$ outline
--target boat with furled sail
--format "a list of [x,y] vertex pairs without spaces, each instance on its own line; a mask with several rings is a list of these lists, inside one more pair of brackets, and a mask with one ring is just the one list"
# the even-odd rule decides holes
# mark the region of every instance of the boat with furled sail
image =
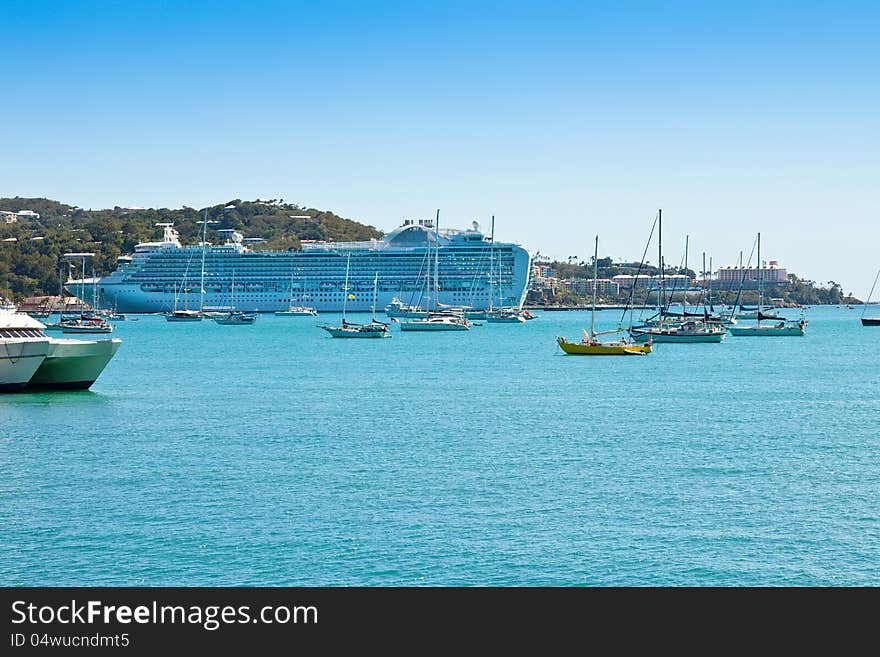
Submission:
[[719,343],[726,337],[728,330],[726,325],[715,322],[710,322],[708,316],[697,318],[685,316],[676,316],[669,313],[668,305],[665,299],[664,272],[662,249],[662,210],[658,210],[656,222],[658,230],[658,245],[659,281],[657,287],[657,314],[642,325],[629,327],[629,334],[636,343],[656,342],[661,343]]
[[427,311],[424,317],[420,317],[401,323],[401,331],[420,331],[425,332],[448,331],[470,331],[470,324],[465,316],[456,312],[446,311],[438,311],[437,305],[440,292],[439,277],[439,245],[435,244],[433,250],[434,255],[433,266],[434,270],[433,287],[431,278],[432,260],[432,254],[431,241],[437,242],[439,238],[439,210],[438,208],[435,223],[435,233],[428,239],[425,260],[426,265],[425,290],[427,298]]
[[[767,315],[763,313],[763,264],[761,260],[761,233],[757,234],[758,288],[758,305],[756,315],[756,324],[743,326],[739,325],[730,327],[729,331],[733,336],[744,337],[750,336],[757,337],[771,337],[804,336],[807,323],[803,317],[797,320],[790,320],[774,315]],[[772,324],[762,323],[771,320]]]
[[864,304],[862,315],[860,319],[862,326],[880,326],[880,317],[866,317],[866,312],[875,288],[880,277],[880,269],[878,272],[868,296]]
[[388,324],[376,320],[375,312],[378,284],[378,271],[375,275],[374,282],[374,289],[371,322],[363,324],[348,322],[346,318],[346,302],[349,297],[354,299],[354,294],[350,293],[349,283],[350,255],[347,263],[344,290],[347,299],[343,301],[342,322],[340,326],[321,325],[321,328],[329,333],[333,338],[386,338],[391,337]]

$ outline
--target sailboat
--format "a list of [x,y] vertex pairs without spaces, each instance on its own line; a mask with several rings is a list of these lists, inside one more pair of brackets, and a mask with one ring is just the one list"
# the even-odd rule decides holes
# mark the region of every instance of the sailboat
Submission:
[[240,311],[235,310],[234,301],[235,277],[235,270],[232,271],[230,294],[230,311],[226,313],[216,316],[213,318],[216,323],[222,325],[247,325],[252,324],[256,321],[257,317],[256,313]]
[[[202,312],[198,310],[189,309],[186,300],[188,300],[188,289],[186,286],[186,273],[185,271],[183,279],[179,288],[175,290],[174,305],[172,311],[164,313],[166,321],[173,322],[187,322],[202,321],[203,317]],[[178,309],[178,299],[181,293],[185,294],[184,309]]]
[[[273,314],[277,316],[317,316],[318,314],[317,310],[313,307],[294,304],[294,295],[293,291],[294,283],[294,278],[291,274],[289,305],[287,309],[282,311],[277,311]],[[302,293],[300,296],[303,297]]]
[[[804,336],[807,323],[803,317],[796,321],[776,316],[769,316],[763,313],[763,265],[761,259],[761,233],[757,234],[758,288],[758,305],[756,313],[756,324],[745,326],[732,326],[729,330],[733,336]],[[772,324],[760,323],[771,319]]]
[[596,333],[595,328],[595,320],[598,280],[598,234],[595,243],[593,289],[591,313],[591,320],[589,334],[585,329],[583,340],[579,343],[568,342],[564,337],[557,337],[557,342],[562,350],[567,354],[578,355],[644,355],[651,352],[652,346],[651,341],[645,344],[634,344],[624,338],[613,341],[598,341],[598,336],[606,334],[619,333],[620,329]]
[[[199,297],[199,310],[188,309],[188,289],[186,289],[186,280],[189,267],[188,262],[184,274],[181,289],[185,291],[185,296],[184,309],[178,309],[177,305],[179,293],[175,289],[174,307],[172,311],[164,314],[167,321],[176,322],[189,322],[200,321],[205,317],[204,308],[204,297],[205,291],[204,287],[205,267],[206,237],[206,233],[208,222],[209,224],[207,207],[204,212],[203,226],[201,248],[201,261]],[[213,221],[209,223],[217,223]]]
[[391,337],[388,324],[377,321],[375,313],[377,300],[378,282],[378,271],[375,275],[371,322],[364,324],[348,322],[346,318],[346,309],[349,296],[353,297],[349,292],[350,253],[347,260],[343,302],[342,321],[340,326],[323,325],[319,327],[329,332],[333,338],[382,338]]
[[[519,308],[509,307],[504,307],[501,301],[501,260],[499,256],[497,279],[495,274],[494,253],[494,214],[491,221],[490,256],[490,282],[489,307],[485,313],[483,318],[490,323],[525,323],[526,320]],[[493,307],[494,301],[494,297],[497,290],[499,301],[499,305],[497,308]]]
[[[427,263],[426,280],[426,295],[428,296],[427,311],[425,316],[412,319],[401,323],[401,331],[465,331],[471,329],[468,321],[462,314],[451,311],[440,311],[438,302],[439,292],[439,243],[434,246],[434,269],[433,298],[431,294],[432,290],[431,281],[431,247],[430,234],[427,234],[427,243],[426,259]],[[435,241],[439,241],[439,210],[438,208],[435,223]]]
[[114,330],[112,324],[104,318],[91,312],[86,315],[85,310],[84,294],[85,276],[85,258],[95,255],[91,253],[67,253],[64,257],[80,257],[82,261],[82,269],[79,298],[80,312],[79,317],[66,318],[62,315],[56,326],[64,333],[110,333]]
[[878,272],[868,296],[864,304],[861,320],[862,326],[880,326],[880,317],[866,317],[865,315],[875,288],[880,277],[880,269]]
[[629,327],[629,333],[635,342],[644,343],[650,341],[668,343],[720,343],[726,336],[728,330],[726,326],[707,322],[705,318],[699,319],[679,318],[668,314],[668,306],[665,299],[664,274],[664,263],[662,253],[662,210],[658,210],[658,247],[659,281],[657,287],[657,315],[642,325]]

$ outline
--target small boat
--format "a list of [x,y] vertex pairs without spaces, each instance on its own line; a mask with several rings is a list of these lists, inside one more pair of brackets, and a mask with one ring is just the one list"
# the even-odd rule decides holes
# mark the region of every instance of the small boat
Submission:
[[427,311],[416,305],[405,305],[399,298],[395,297],[385,308],[386,315],[391,318],[417,318],[426,316]]
[[[757,320],[759,311],[757,308],[753,309],[741,309],[732,316],[736,319],[748,319]],[[782,317],[772,312],[773,308],[762,308],[760,311],[764,319],[775,320],[783,319]]]
[[277,316],[317,316],[318,312],[315,308],[303,306],[290,306],[285,310],[273,313]]
[[234,301],[235,275],[234,269],[232,272],[232,279],[230,291],[230,308],[228,312],[213,315],[212,319],[219,325],[247,325],[254,324],[257,318],[256,313],[235,310]]
[[601,341],[597,339],[599,335],[611,333],[620,333],[616,330],[600,333],[595,333],[596,291],[597,286],[595,282],[598,278],[598,234],[595,243],[594,266],[594,279],[590,331],[583,330],[583,340],[579,343],[568,342],[564,337],[557,337],[557,342],[562,350],[568,355],[610,356],[645,355],[651,352],[652,344],[650,340],[645,344],[635,344],[623,338],[612,341]]
[[[174,300],[174,306],[171,311],[163,313],[167,321],[172,322],[191,322],[202,321],[204,315],[200,310],[188,309],[188,293],[189,289],[186,285],[186,276],[187,272],[185,270],[184,276],[179,289],[175,289]],[[184,309],[178,309],[178,300],[180,293],[184,293]]]
[[864,303],[862,315],[860,319],[862,326],[865,327],[880,326],[880,317],[866,317],[865,315],[872,296],[878,281],[880,278],[880,271],[879,269],[871,289],[865,302]]
[[343,319],[341,326],[320,326],[335,338],[388,338],[392,337],[387,324],[381,322],[375,321],[365,324],[358,324],[349,322]]
[[401,323],[401,331],[464,331],[470,329],[470,323],[466,318],[460,315],[448,313],[429,312],[425,318],[415,319],[411,321]]
[[[728,330],[726,325],[716,322],[710,322],[705,315],[698,318],[685,314],[678,316],[669,312],[668,304],[664,298],[665,287],[662,266],[660,272],[660,280],[657,286],[657,303],[658,313],[644,324],[637,326],[630,326],[629,333],[634,341],[640,343],[654,342],[659,343],[719,343],[726,337]],[[663,262],[662,247],[662,210],[658,210],[657,220],[658,236],[658,262]]]
[[566,354],[575,355],[645,355],[651,352],[652,347],[650,343],[644,344],[634,344],[623,339],[609,342],[602,342],[589,338],[585,331],[585,339],[580,343],[569,342],[563,337],[558,337],[557,341],[560,347]]
[[360,324],[348,322],[345,315],[348,296],[348,279],[350,260],[350,254],[346,270],[346,280],[344,288],[343,313],[341,326],[322,325],[321,328],[329,333],[333,338],[385,338],[392,337],[389,331],[389,325],[376,320],[375,313],[378,279],[378,271],[374,280],[374,298],[372,308],[372,317],[370,322],[366,324]]
[[100,317],[82,317],[70,320],[61,320],[56,326],[64,333],[77,334],[82,333],[93,334],[112,333],[113,327],[111,323],[105,319]]
[[[490,280],[489,307],[483,318],[490,323],[503,323],[518,324],[525,323],[526,319],[523,315],[521,308],[517,307],[505,307],[503,304],[500,281],[501,277],[501,262],[499,257],[497,278],[495,273],[494,241],[494,214],[491,219],[491,229],[489,259],[489,276]],[[498,307],[493,307],[496,293],[499,303]]]
[[193,322],[202,321],[203,317],[203,313],[197,310],[175,310],[164,314],[166,321],[173,322]]
[[773,324],[761,324],[759,319],[758,324],[747,326],[741,326],[731,327],[730,331],[732,335],[740,337],[755,336],[801,336],[805,335],[806,320],[802,319],[795,321],[782,320]]
[[[471,328],[467,318],[458,312],[440,310],[437,304],[440,290],[439,281],[439,249],[434,249],[434,270],[433,289],[431,279],[431,241],[427,245],[426,256],[427,271],[425,279],[425,293],[429,300],[428,305],[428,310],[423,317],[419,317],[406,322],[401,322],[401,331],[411,332],[466,331]],[[434,226],[439,236],[439,209],[437,215]],[[433,306],[430,301],[433,290]]]
[[654,326],[643,326],[630,328],[630,333],[634,340],[641,343],[649,341],[661,343],[720,343],[726,336],[729,330],[725,327],[711,324],[701,321],[668,322],[663,321]]
[[[294,304],[294,278],[292,274],[291,279],[289,297],[289,304],[290,304],[286,310],[278,311],[274,313],[277,316],[317,316],[318,312],[315,308],[307,306]],[[304,295],[300,295],[301,297],[300,301],[304,300]]]
[[516,308],[502,308],[489,311],[486,314],[486,321],[493,323],[525,323],[526,320],[521,311]]
[[[757,234],[757,260],[759,264],[758,287],[758,305],[755,318],[757,324],[744,326],[733,326],[729,328],[731,335],[739,337],[773,337],[804,336],[807,322],[803,317],[796,321],[786,319],[777,315],[765,313],[763,307],[763,270],[760,266],[761,260],[761,233]],[[774,324],[764,324],[760,322],[769,320]]]
[[254,324],[258,316],[254,313],[239,311],[231,311],[223,315],[215,316],[212,318],[218,325],[245,325]]

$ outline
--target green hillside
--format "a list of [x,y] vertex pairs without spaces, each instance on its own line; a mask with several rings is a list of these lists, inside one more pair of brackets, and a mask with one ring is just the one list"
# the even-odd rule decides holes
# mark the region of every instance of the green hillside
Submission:
[[[203,210],[191,208],[169,209],[116,208],[99,210],[87,210],[48,199],[47,198],[0,198],[0,210],[12,211],[29,210],[39,213],[38,220],[25,219],[9,224],[0,219],[0,275],[0,296],[10,295],[17,300],[27,296],[57,293],[59,259],[64,252],[95,252],[94,269],[99,276],[115,269],[117,256],[131,253],[136,243],[160,239],[162,233],[154,225],[159,222],[173,222],[184,244],[199,242]],[[266,241],[251,248],[280,250],[299,249],[301,240],[364,240],[381,237],[381,231],[327,211],[308,208],[274,199],[269,201],[244,201],[237,199],[208,208],[209,219],[219,222],[210,227],[238,229],[247,237],[265,237]],[[212,238],[209,230],[208,241],[218,242],[217,236]]]

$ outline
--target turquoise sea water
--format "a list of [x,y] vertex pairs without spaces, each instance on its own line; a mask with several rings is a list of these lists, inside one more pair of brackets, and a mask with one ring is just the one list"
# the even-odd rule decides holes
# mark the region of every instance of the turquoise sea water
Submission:
[[[810,308],[808,334],[802,338],[728,338],[720,345],[660,345],[647,357],[589,358],[563,355],[554,341],[558,334],[577,341],[590,313],[546,312],[524,325],[487,324],[465,333],[395,333],[390,340],[335,340],[315,325],[338,317],[261,317],[254,326],[172,323],[150,316],[116,325],[124,345],[90,392],[0,395],[0,585],[879,585],[880,579],[880,329],[861,328],[857,309]],[[602,326],[617,323],[618,310],[598,313]]]

